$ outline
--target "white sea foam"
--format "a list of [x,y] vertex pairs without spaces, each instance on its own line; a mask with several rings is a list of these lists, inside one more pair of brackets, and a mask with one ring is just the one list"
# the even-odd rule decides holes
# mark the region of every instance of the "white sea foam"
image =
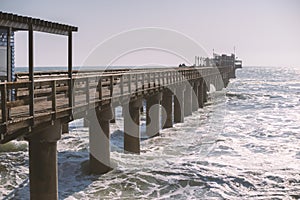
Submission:
[[[117,108],[117,119],[116,124],[111,124],[111,138],[112,148],[111,159],[115,169],[102,176],[90,175],[86,173],[86,163],[88,159],[88,129],[82,126],[82,120],[73,122],[70,126],[70,134],[63,135],[58,145],[59,193],[60,199],[163,199],[293,199],[299,198],[300,184],[300,135],[300,127],[299,78],[299,74],[292,70],[276,68],[245,68],[237,72],[237,79],[230,82],[226,97],[220,93],[213,93],[212,100],[207,107],[186,118],[184,123],[176,124],[173,128],[161,130],[161,136],[141,142],[141,155],[128,154],[123,152],[123,120],[121,116],[121,110]],[[0,175],[0,197],[29,199],[28,176],[28,155],[23,147],[14,152],[1,152]],[[145,116],[142,116],[142,135],[145,131]]]

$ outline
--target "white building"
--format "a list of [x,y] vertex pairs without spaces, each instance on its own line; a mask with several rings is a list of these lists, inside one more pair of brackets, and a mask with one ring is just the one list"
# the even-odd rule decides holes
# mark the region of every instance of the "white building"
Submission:
[[0,27],[0,79],[1,81],[10,80],[14,80],[15,65],[14,58],[14,34],[13,31],[10,38],[11,54],[11,61],[10,59],[11,64],[11,68],[9,71],[9,73],[7,73],[7,36],[7,29],[1,29]]

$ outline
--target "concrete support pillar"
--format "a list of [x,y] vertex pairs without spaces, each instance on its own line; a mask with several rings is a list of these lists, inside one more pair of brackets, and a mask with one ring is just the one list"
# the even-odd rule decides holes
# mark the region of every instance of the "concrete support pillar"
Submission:
[[192,97],[192,111],[197,111],[199,107],[198,104],[198,87],[199,83],[198,82],[194,82],[193,84]]
[[163,109],[164,107],[165,112],[162,112],[162,120],[163,124],[162,125],[163,129],[172,127],[173,125],[172,111],[173,103],[173,94],[170,90],[166,89],[167,90],[163,92],[162,105]]
[[69,124],[68,123],[64,123],[63,125],[62,123],[62,134],[66,134],[69,133]]
[[174,123],[183,123],[184,121],[184,101],[185,85],[179,85],[181,86],[177,86],[175,91],[176,95],[174,97]]
[[204,80],[203,83],[203,101],[204,103],[208,101],[208,97],[207,93],[208,91],[207,80]]
[[110,123],[116,123],[115,116],[115,108],[112,108],[113,113],[113,117],[110,121]]
[[30,191],[30,198],[33,200],[41,200],[39,199],[48,200],[53,200],[58,199],[58,187],[57,164],[57,141],[61,138],[62,128],[61,123],[57,120],[54,125],[49,126],[37,131],[33,131],[32,135],[26,138],[29,142],[29,169]]
[[203,79],[200,79],[198,87],[198,102],[199,108],[203,108],[204,104],[203,98],[204,94],[203,94],[204,92],[203,87],[204,83],[203,85]]
[[162,98],[162,94],[160,92],[159,94],[153,95],[147,98],[146,107],[146,133],[148,137],[154,137],[159,135],[160,125],[160,102]]
[[142,99],[138,99],[136,100],[132,101],[127,104],[123,106],[124,126],[124,150],[128,152],[140,154],[140,109],[142,106]]
[[216,91],[221,91],[222,89],[222,85],[221,81],[222,83],[222,79],[221,75],[217,75],[215,78],[215,85]]
[[190,83],[187,83],[186,86],[184,97],[184,116],[187,116],[192,115],[192,87]]
[[83,119],[83,127],[89,127],[89,123],[88,119],[84,118]]
[[110,163],[110,132],[109,125],[110,121],[113,117],[113,112],[111,106],[107,106],[101,109],[97,108],[89,112],[88,116],[89,124],[89,134],[90,156],[90,169],[91,173],[98,174],[102,174],[107,172],[111,170]]

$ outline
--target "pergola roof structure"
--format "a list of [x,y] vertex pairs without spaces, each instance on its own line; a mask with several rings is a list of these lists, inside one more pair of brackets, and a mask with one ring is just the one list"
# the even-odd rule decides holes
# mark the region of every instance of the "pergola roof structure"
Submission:
[[[42,20],[37,18],[33,18],[25,16],[20,16],[15,14],[2,12],[0,10],[0,29],[7,29],[7,38],[11,37],[13,31],[20,31],[18,30],[28,31],[28,57],[29,79],[30,83],[29,90],[29,100],[30,98],[29,107],[29,113],[33,120],[34,118],[34,64],[34,32],[36,31],[67,36],[68,40],[68,79],[69,77],[68,85],[69,107],[73,108],[73,92],[72,87],[73,83],[72,76],[72,32],[78,31],[78,28],[73,26]],[[7,81],[11,83],[11,74],[8,73],[11,71],[11,48],[9,44],[9,40],[7,40]],[[2,114],[6,117],[9,116],[4,112],[2,110]],[[70,111],[72,114],[72,109]]]
[[74,26],[62,24],[61,23],[46,21],[41,19],[24,16],[16,15],[16,14],[1,12],[0,10],[0,27],[11,27],[14,31],[21,30],[30,30],[43,32],[56,34],[63,35],[68,35],[70,31],[71,32],[75,32],[78,31],[78,28]]

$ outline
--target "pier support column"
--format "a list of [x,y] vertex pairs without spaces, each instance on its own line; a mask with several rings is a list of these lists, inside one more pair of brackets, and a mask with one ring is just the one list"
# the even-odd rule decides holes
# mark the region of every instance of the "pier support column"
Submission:
[[93,111],[89,111],[88,117],[89,121],[89,134],[90,156],[90,169],[91,173],[98,174],[102,174],[107,172],[111,170],[110,163],[110,132],[109,125],[110,121],[113,117],[113,112],[111,106],[107,106],[99,111],[99,108],[95,108]]
[[147,98],[146,107],[146,135],[149,137],[154,137],[159,135],[160,125],[160,102],[162,98],[162,94],[160,93],[151,96]]
[[124,126],[124,150],[128,152],[140,154],[140,109],[142,106],[142,99],[138,99],[133,101],[132,101],[128,104],[123,106]]
[[187,83],[186,86],[184,97],[184,116],[187,116],[192,115],[192,87],[190,83]]
[[29,142],[29,169],[30,191],[30,198],[33,200],[41,200],[39,199],[48,200],[54,200],[58,199],[58,187],[57,164],[57,142],[61,137],[62,130],[62,126],[60,122],[56,121],[54,125],[48,126],[41,130],[35,131],[31,135],[26,138]]
[[203,79],[201,78],[199,82],[198,89],[198,102],[199,108],[203,108],[204,104],[203,99],[204,94],[202,93],[204,93],[203,88]]
[[89,127],[89,123],[88,119],[84,118],[83,119],[83,127]]
[[183,123],[184,121],[184,101],[185,85],[181,85],[177,86],[175,91],[176,95],[174,97],[174,123]]
[[197,111],[199,107],[198,104],[198,87],[199,83],[198,82],[194,82],[193,84],[192,97],[192,111]]
[[166,89],[167,90],[163,92],[162,105],[162,106],[165,110],[165,112],[162,112],[162,122],[164,122],[163,125],[163,129],[172,127],[173,125],[172,113],[173,101],[173,94],[170,90]]
[[110,123],[116,123],[115,116],[115,107],[112,108],[113,113],[113,117],[110,121]]
[[207,80],[204,80],[203,83],[203,101],[204,103],[208,101],[208,96],[207,92],[208,92]]
[[215,80],[216,84],[216,91],[221,91],[223,89],[224,85],[223,79],[221,74],[216,76],[216,82]]
[[68,123],[64,123],[63,125],[62,123],[62,134],[68,134],[69,132],[69,124]]

